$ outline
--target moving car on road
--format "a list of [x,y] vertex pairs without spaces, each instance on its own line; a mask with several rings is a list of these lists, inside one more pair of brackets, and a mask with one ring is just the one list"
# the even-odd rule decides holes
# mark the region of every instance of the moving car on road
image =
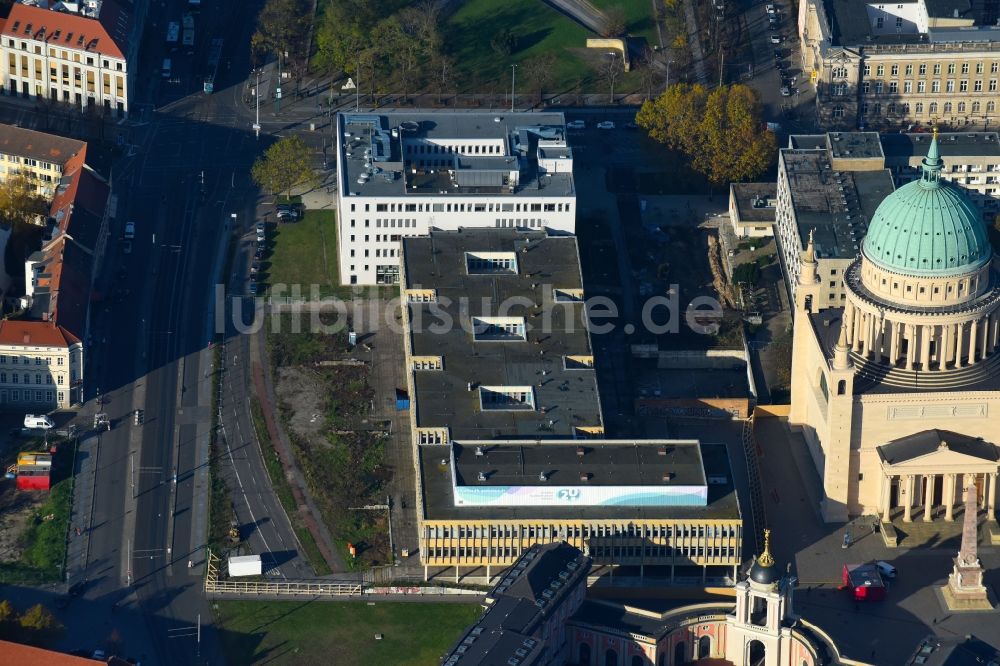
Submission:
[[780,44],[782,41],[782,37],[781,35],[776,33],[772,33],[770,36],[770,42],[773,44]]
[[585,129],[586,125],[585,120],[575,120],[566,123],[567,129]]
[[124,238],[128,240],[134,239],[135,235],[135,221],[130,221],[126,223],[124,233]]
[[614,122],[610,121],[602,121],[597,124],[597,129],[608,130],[614,130],[615,126]]

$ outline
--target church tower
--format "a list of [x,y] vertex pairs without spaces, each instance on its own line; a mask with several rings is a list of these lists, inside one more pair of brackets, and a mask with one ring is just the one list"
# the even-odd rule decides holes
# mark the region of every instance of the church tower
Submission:
[[781,651],[790,649],[791,624],[794,618],[793,607],[793,590],[796,579],[787,573],[783,575],[770,552],[770,530],[764,530],[764,551],[755,559],[748,573],[748,578],[736,584],[736,611],[726,619],[727,628],[726,659],[735,664],[761,664],[765,666],[776,666],[787,662],[788,655],[783,655]]

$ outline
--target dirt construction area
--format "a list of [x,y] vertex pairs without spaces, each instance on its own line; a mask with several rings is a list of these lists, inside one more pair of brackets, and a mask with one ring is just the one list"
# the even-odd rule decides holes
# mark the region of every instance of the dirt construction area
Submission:
[[16,562],[20,559],[23,551],[23,546],[21,538],[39,508],[44,504],[46,497],[44,493],[20,492],[16,491],[14,481],[5,479],[0,482],[0,563]]

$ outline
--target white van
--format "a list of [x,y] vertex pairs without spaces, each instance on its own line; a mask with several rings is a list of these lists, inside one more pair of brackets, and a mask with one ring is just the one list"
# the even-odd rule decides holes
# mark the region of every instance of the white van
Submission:
[[50,429],[55,426],[54,422],[46,415],[42,415],[26,414],[24,417],[24,427],[31,429]]
[[171,59],[167,58],[163,60],[161,73],[163,78],[170,78],[171,74],[172,66]]

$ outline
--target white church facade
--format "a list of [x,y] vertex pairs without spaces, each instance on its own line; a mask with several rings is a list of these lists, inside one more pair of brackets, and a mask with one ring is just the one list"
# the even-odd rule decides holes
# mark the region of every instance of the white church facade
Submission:
[[823,486],[822,515],[829,522],[840,522],[859,515],[876,514],[884,520],[953,520],[962,500],[961,489],[973,485],[986,520],[995,520],[1000,449],[1000,262],[993,252],[981,214],[959,188],[940,179],[943,166],[935,137],[923,162],[921,178],[903,186],[885,198],[874,214],[856,261],[844,272],[845,307],[817,309],[821,286],[816,269],[816,252],[812,239],[802,257],[802,270],[796,290],[791,397],[789,424],[801,430]]

